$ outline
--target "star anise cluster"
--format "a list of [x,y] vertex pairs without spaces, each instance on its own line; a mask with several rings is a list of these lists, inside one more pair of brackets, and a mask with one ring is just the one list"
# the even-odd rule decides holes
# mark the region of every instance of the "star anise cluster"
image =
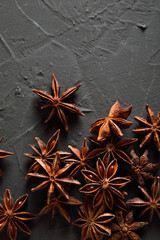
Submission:
[[[72,223],[81,228],[81,240],[89,239],[96,240],[101,240],[108,235],[110,240],[141,240],[137,231],[149,223],[145,220],[139,221],[134,213],[135,206],[143,210],[138,217],[142,218],[149,212],[150,216],[149,220],[152,221],[154,214],[160,219],[160,189],[159,176],[155,176],[155,170],[159,167],[159,163],[151,163],[147,148],[140,157],[134,152],[133,145],[139,140],[136,138],[123,138],[123,129],[129,128],[133,122],[127,120],[132,110],[132,105],[124,108],[120,108],[120,104],[117,100],[110,110],[108,115],[95,121],[92,125],[90,132],[96,135],[85,137],[82,143],[81,149],[70,145],[68,146],[69,152],[57,150],[57,146],[60,135],[60,128],[55,132],[46,143],[36,136],[35,139],[37,145],[31,144],[29,145],[33,153],[25,153],[24,155],[33,161],[26,176],[26,180],[32,181],[32,178],[37,179],[37,185],[31,188],[31,192],[42,191],[42,195],[45,200],[44,207],[39,211],[39,216],[50,213],[54,219],[58,211],[65,219],[69,224],[71,220],[70,211],[70,207],[74,206],[78,208],[79,218]],[[6,190],[4,197],[4,206],[0,205],[0,232],[6,228],[8,237],[12,240],[17,240],[17,229],[31,235],[31,231],[23,221],[27,220],[34,219],[36,215],[26,212],[18,212],[24,204],[28,196],[27,193],[21,197],[13,204],[13,201],[10,190]],[[57,115],[64,127],[68,132],[68,126],[67,117],[69,112],[84,115],[75,105],[69,102],[69,98],[77,91],[81,84],[66,90],[60,95],[60,87],[56,79],[54,74],[52,74],[52,88],[53,94],[40,90],[32,90],[47,102],[41,108],[50,108],[50,113],[46,121],[47,122]],[[147,146],[149,142],[153,141],[160,152],[160,112],[156,117],[149,106],[150,105],[146,105],[148,120],[141,117],[134,117],[143,126],[132,131],[135,133],[145,135],[141,143],[140,148]],[[142,198],[138,197],[126,200],[127,193],[132,190],[133,183],[142,195]],[[73,194],[73,189],[77,187],[84,200],[80,201]],[[14,154],[0,149],[0,158],[4,158]],[[132,147],[129,155],[129,148]]]
[[[160,218],[160,206],[159,185],[159,177],[155,178],[154,174],[155,170],[159,167],[159,163],[150,163],[148,156],[148,150],[146,150],[140,158],[133,149],[128,154],[128,150],[139,139],[133,138],[123,139],[122,129],[130,127],[132,123],[126,120],[132,110],[132,106],[120,110],[120,103],[117,101],[112,107],[108,116],[104,118],[99,119],[92,124],[91,133],[97,134],[97,136],[89,136],[87,137],[93,145],[90,151],[85,138],[80,151],[72,146],[68,146],[75,157],[63,160],[68,163],[72,163],[75,168],[71,171],[71,175],[76,175],[81,172],[86,182],[80,189],[80,190],[87,198],[79,209],[79,213],[80,217],[73,223],[82,229],[81,234],[81,239],[86,239],[91,238],[92,240],[99,239],[103,239],[103,236],[108,235],[110,236],[109,240],[127,240],[131,239],[136,240],[141,240],[136,230],[138,230],[149,223],[145,221],[134,221],[133,215],[134,209],[129,209],[131,205],[144,208],[143,212],[139,215],[142,216],[146,212],[150,210],[150,221],[152,220],[153,214],[155,211]],[[126,202],[125,198],[127,194],[125,186],[134,181],[135,179],[137,183],[137,188],[140,184],[139,188],[144,195],[147,201],[137,198],[131,199]],[[152,195],[150,197],[146,189],[146,180],[154,181],[151,188]],[[105,216],[109,213],[115,215],[111,220],[111,224],[105,222]],[[158,115],[157,118],[153,118],[154,125],[159,124]],[[154,135],[156,130],[157,132],[158,127],[154,127]],[[105,223],[105,227],[102,228],[102,222]],[[123,172],[122,176],[118,175]],[[102,220],[102,215],[104,216],[103,221]]]

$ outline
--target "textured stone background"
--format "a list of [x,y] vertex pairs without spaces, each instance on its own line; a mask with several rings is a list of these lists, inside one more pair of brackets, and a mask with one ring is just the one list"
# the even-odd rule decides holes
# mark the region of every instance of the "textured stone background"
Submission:
[[[31,161],[23,156],[23,152],[31,152],[27,144],[36,142],[33,137],[37,136],[46,142],[59,125],[49,126],[44,125],[44,115],[39,109],[39,97],[32,93],[32,88],[49,90],[51,83],[51,73],[54,72],[61,86],[62,91],[80,82],[82,86],[76,94],[75,99],[76,104],[86,113],[86,117],[79,117],[69,124],[69,134],[62,133],[57,149],[67,150],[67,144],[80,147],[84,137],[89,134],[90,123],[103,116],[107,113],[111,105],[118,99],[123,107],[133,104],[133,111],[129,119],[133,120],[133,115],[145,116],[145,106],[147,102],[156,114],[160,109],[160,30],[160,0],[154,0],[26,0],[0,0],[0,136],[6,137],[0,147],[6,150],[15,152],[15,156],[1,160],[0,166],[3,171],[3,176],[0,181],[0,200],[2,201],[5,189],[10,188],[15,199],[26,192],[30,194],[27,209],[37,214],[43,204],[41,192],[30,193],[31,181],[28,185],[24,179]],[[51,221],[51,216],[47,215],[31,223],[32,235],[29,239],[25,234],[19,234],[18,239],[46,240],[57,239],[76,240],[80,239],[80,230],[66,223],[61,217],[57,216],[56,220]],[[153,239],[159,239],[159,222],[156,217],[153,222],[142,233],[142,239],[148,240]],[[151,162],[158,162],[159,155],[152,151],[152,146],[150,147]],[[125,131],[125,136],[134,136],[130,130]],[[72,222],[76,217],[76,208],[72,214]],[[1,239],[6,240],[6,236],[3,233]],[[134,121],[133,127],[139,125]]]

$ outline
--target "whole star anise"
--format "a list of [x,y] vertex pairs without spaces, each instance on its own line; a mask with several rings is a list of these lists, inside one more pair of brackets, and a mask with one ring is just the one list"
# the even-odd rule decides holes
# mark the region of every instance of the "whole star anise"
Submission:
[[145,209],[141,212],[140,217],[144,214],[149,210],[150,210],[150,222],[152,221],[153,215],[155,211],[160,219],[160,203],[159,186],[159,177],[156,177],[151,187],[151,195],[143,188],[139,186],[139,188],[143,194],[146,199],[146,201],[145,201],[141,199],[136,197],[136,198],[131,199],[127,201],[127,204],[132,206],[139,207],[145,207]]
[[[33,155],[26,153],[24,155],[35,160],[35,161],[30,168],[28,172],[28,173],[37,172],[40,168],[41,167],[40,164],[34,159],[39,159],[45,162],[51,163],[47,160],[53,160],[55,157],[56,153],[59,153],[60,159],[65,159],[65,158],[70,156],[71,154],[67,152],[59,151],[54,152],[55,147],[58,141],[60,133],[60,129],[58,130],[57,130],[49,140],[48,139],[47,145],[41,140],[37,137],[35,137],[36,141],[37,141],[39,148],[39,149],[34,145],[29,145],[36,153],[38,155]],[[28,175],[27,176],[28,178]]]
[[[124,194],[119,190],[123,187],[128,183],[130,182],[130,181],[129,177],[115,177],[116,171],[117,173],[118,165],[117,160],[114,160],[107,165],[109,166],[105,166],[101,159],[98,159],[96,166],[97,170],[97,173],[94,172],[89,170],[82,170],[82,172],[84,176],[89,182],[84,186],[80,188],[80,192],[82,192],[86,194],[90,194],[94,193],[95,195],[93,201],[93,206],[95,207],[101,205],[104,199],[104,203],[112,210],[113,209],[114,197],[121,199],[121,200],[124,199]],[[115,203],[116,205],[116,200]]]
[[115,158],[120,159],[130,164],[131,160],[127,154],[126,154],[124,150],[128,149],[131,145],[135,143],[138,139],[135,138],[127,139],[120,140],[117,138],[112,137],[112,138],[106,141],[99,141],[98,142],[97,137],[88,137],[89,140],[98,146],[98,148],[93,150],[93,151],[90,153],[96,157],[101,156],[99,155],[104,155],[104,158],[107,159],[108,159],[108,161],[112,160]]
[[109,225],[107,224],[109,223],[114,219],[114,215],[110,213],[106,213],[105,209],[106,209],[104,205],[103,204],[100,208],[98,207],[97,207],[93,209],[89,201],[86,200],[84,204],[80,207],[79,208],[78,212],[80,216],[77,220],[73,222],[73,224],[81,228],[82,228],[81,235],[81,240],[84,240],[90,238],[93,240],[100,240],[102,239],[104,235],[109,235],[111,234],[111,230]]
[[125,218],[126,219],[124,219],[122,211],[117,211],[115,215],[115,220],[116,218],[117,223],[113,222],[111,224],[111,231],[112,231],[116,233],[112,233],[111,238],[110,236],[109,240],[129,240],[127,239],[136,240],[140,240],[140,239],[139,235],[134,231],[138,230],[144,226],[148,224],[148,222],[133,222],[133,211],[128,212]]
[[49,102],[40,108],[42,109],[46,108],[50,108],[51,110],[51,114],[50,112],[49,116],[45,122],[47,122],[53,118],[56,113],[57,113],[58,117],[63,125],[64,125],[66,131],[68,131],[68,125],[66,117],[64,111],[64,109],[72,113],[76,113],[82,115],[82,116],[84,115],[80,110],[80,109],[73,104],[64,102],[75,93],[81,85],[82,84],[79,84],[74,87],[68,89],[64,91],[62,95],[60,97],[60,87],[56,79],[54,74],[52,74],[52,80],[53,78],[52,84],[52,88],[54,95],[54,96],[45,91],[33,89],[32,91],[41,97],[47,100]]
[[85,137],[83,143],[81,147],[81,151],[78,150],[80,149],[75,148],[70,145],[68,146],[71,151],[75,157],[76,158],[68,158],[63,161],[66,163],[73,163],[73,169],[70,174],[70,176],[73,176],[77,174],[83,169],[92,169],[88,162],[95,157],[94,153],[88,153],[89,151],[89,147],[88,147],[86,138]]
[[71,177],[66,177],[64,176],[68,170],[71,166],[71,164],[67,164],[62,168],[59,167],[59,155],[57,152],[56,155],[51,165],[46,162],[44,162],[40,159],[35,159],[44,170],[45,172],[45,174],[37,173],[28,173],[27,176],[39,178],[43,179],[43,182],[36,187],[31,189],[32,192],[46,188],[48,188],[48,190],[47,203],[49,204],[55,191],[55,189],[59,191],[58,192],[62,193],[65,198],[69,200],[69,196],[62,185],[64,183],[66,183],[80,185],[80,182],[76,180]]
[[30,213],[26,212],[19,212],[19,209],[23,206],[26,201],[28,197],[28,195],[26,194],[17,199],[13,206],[13,201],[10,190],[7,189],[4,195],[4,208],[0,203],[0,231],[3,231],[6,226],[7,228],[7,233],[8,237],[12,240],[16,240],[17,236],[17,230],[20,230],[30,235],[31,233],[30,229],[29,229],[25,223],[22,222],[25,220],[30,220],[36,218],[36,216]]
[[130,153],[131,157],[132,155],[131,163],[128,167],[127,169],[129,170],[133,179],[137,181],[139,185],[143,185],[145,184],[145,180],[150,179],[154,179],[153,172],[153,170],[157,168],[159,165],[159,163],[155,164],[151,163],[148,162],[148,150],[146,150],[140,158],[136,155],[135,151],[132,149]]
[[139,146],[141,148],[145,146],[153,139],[154,142],[158,151],[160,151],[160,136],[159,138],[160,130],[160,112],[158,113],[156,117],[155,116],[151,109],[149,105],[147,103],[146,108],[147,113],[148,121],[145,119],[141,117],[136,116],[134,117],[141,125],[142,123],[142,127],[138,128],[133,130],[134,133],[144,135],[146,136],[142,139],[142,141]]
[[52,214],[52,218],[56,217],[55,216],[56,210],[58,209],[62,216],[69,222],[70,222],[70,218],[67,207],[69,204],[69,206],[74,205],[79,206],[77,205],[82,205],[82,202],[77,199],[73,196],[69,196],[69,199],[64,198],[62,194],[57,195],[59,196],[53,196],[49,204],[48,204],[40,211],[39,215],[44,215],[49,213],[50,211]]
[[[5,151],[0,149],[0,158],[4,158],[14,155],[14,153]],[[3,139],[4,138],[0,138],[0,143]],[[0,177],[2,174],[1,169],[0,171]]]
[[132,110],[132,105],[128,107],[121,109],[120,108],[120,104],[117,100],[113,106],[112,106],[108,116],[103,118],[98,119],[96,122],[92,123],[92,126],[90,130],[91,133],[98,133],[98,137],[97,140],[100,141],[104,140],[114,135],[118,137],[122,137],[123,135],[121,129],[129,128],[132,124],[132,122],[126,120],[126,119],[130,114]]

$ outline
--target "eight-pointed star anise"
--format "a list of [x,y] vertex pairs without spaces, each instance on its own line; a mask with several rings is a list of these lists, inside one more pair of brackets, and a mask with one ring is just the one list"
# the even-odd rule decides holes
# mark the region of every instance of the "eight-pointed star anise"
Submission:
[[103,118],[98,119],[96,122],[92,123],[92,126],[90,130],[91,133],[97,133],[98,131],[98,136],[97,140],[100,141],[104,140],[114,135],[118,137],[122,137],[123,135],[121,129],[129,128],[132,124],[132,122],[126,120],[126,119],[130,114],[132,110],[132,105],[131,105],[128,107],[121,109],[120,108],[120,104],[117,100],[113,106],[112,106],[108,116]]
[[81,235],[81,240],[84,240],[90,238],[93,240],[101,240],[103,237],[103,235],[110,235],[111,233],[110,225],[109,227],[108,224],[109,223],[113,220],[115,216],[114,215],[110,213],[106,213],[105,209],[106,209],[104,205],[103,204],[100,208],[98,207],[97,207],[93,209],[91,205],[89,200],[86,199],[84,205],[80,206],[78,211],[80,216],[77,220],[72,223],[77,226],[82,228]]
[[[55,157],[56,152],[54,152],[55,147],[58,141],[60,132],[60,128],[59,130],[57,130],[49,140],[47,143],[47,145],[41,140],[37,137],[35,137],[36,140],[38,144],[39,148],[39,149],[34,145],[29,145],[36,153],[38,155],[33,155],[26,153],[24,155],[30,158],[35,159],[39,159],[45,162],[51,163],[47,160],[53,160]],[[37,172],[40,168],[40,164],[36,161],[35,161],[30,168],[28,172],[28,173]],[[59,153],[60,159],[64,159],[72,154],[69,154],[71,153],[60,151],[56,151]],[[28,178],[28,175],[27,176]]]
[[133,222],[133,211],[128,212],[125,218],[125,220],[123,216],[122,211],[118,211],[117,213],[116,211],[115,218],[117,223],[113,222],[111,224],[111,231],[115,232],[116,233],[112,233],[111,238],[110,236],[109,240],[130,240],[128,239],[135,240],[140,240],[140,239],[139,235],[134,231],[138,230],[149,223],[145,222]]
[[69,158],[64,160],[65,163],[73,163],[73,168],[75,168],[71,171],[70,176],[73,176],[77,174],[83,169],[92,169],[88,162],[95,157],[94,152],[93,155],[91,151],[91,153],[87,153],[89,152],[89,147],[88,147],[86,138],[85,137],[83,143],[81,147],[81,151],[80,153],[79,149],[73,147],[69,145],[70,146],[68,146],[71,151],[75,157],[76,158]]
[[156,117],[155,116],[149,105],[147,103],[146,108],[147,113],[148,121],[145,119],[141,117],[136,116],[134,117],[141,125],[142,123],[142,127],[138,128],[133,130],[133,132],[138,134],[145,135],[145,136],[142,140],[142,141],[139,146],[141,148],[145,146],[153,139],[155,144],[158,151],[160,151],[160,135],[159,137],[160,131],[160,112],[158,113]]
[[80,185],[80,182],[76,180],[71,177],[66,177],[65,175],[68,170],[71,166],[73,164],[67,164],[62,168],[60,168],[59,163],[59,155],[57,152],[56,155],[51,165],[46,162],[45,162],[40,159],[35,159],[44,170],[45,172],[45,174],[37,173],[28,173],[27,176],[32,177],[30,176],[43,179],[43,182],[36,187],[31,189],[31,191],[35,191],[40,190],[45,188],[49,188],[48,189],[47,203],[50,203],[52,197],[55,191],[55,189],[59,191],[58,192],[62,193],[65,198],[69,199],[69,196],[62,185],[64,183]]
[[[3,158],[8,157],[14,155],[14,153],[5,151],[0,149],[0,158]],[[3,139],[4,138],[0,138],[0,143]],[[1,177],[2,173],[0,170],[0,175]]]
[[52,218],[56,217],[55,216],[56,210],[58,209],[62,216],[69,222],[70,222],[70,217],[68,212],[67,205],[71,206],[72,205],[77,205],[75,206],[82,205],[82,202],[77,199],[73,196],[69,196],[69,199],[64,198],[62,194],[57,195],[59,196],[53,196],[50,203],[45,206],[40,212],[39,215],[44,215],[49,213],[50,211],[52,214]]
[[[80,192],[82,192],[86,194],[90,194],[94,193],[95,195],[93,201],[93,206],[95,207],[101,205],[104,199],[104,203],[112,210],[113,209],[114,197],[121,199],[121,200],[124,199],[124,194],[119,190],[123,187],[128,183],[130,182],[130,181],[129,177],[115,177],[116,171],[117,173],[118,165],[117,160],[114,160],[107,165],[109,166],[105,166],[101,159],[98,159],[96,166],[97,170],[97,173],[94,172],[89,170],[82,170],[82,172],[84,176],[89,182],[84,186],[80,188]],[[116,205],[116,200],[115,203]]]
[[22,222],[25,220],[30,220],[36,218],[36,216],[30,213],[26,212],[19,212],[19,209],[23,206],[26,201],[28,197],[28,195],[26,194],[17,199],[15,203],[13,205],[13,201],[10,190],[6,190],[5,194],[4,195],[4,208],[0,203],[0,232],[4,230],[5,227],[7,227],[7,233],[8,237],[12,240],[16,240],[17,236],[17,230],[20,230],[30,235],[31,233],[30,229],[29,229],[25,223]]
[[32,91],[41,97],[47,100],[49,102],[40,108],[42,109],[46,108],[50,108],[51,110],[51,114],[50,112],[49,116],[45,122],[47,122],[53,118],[56,113],[57,113],[58,117],[63,125],[64,125],[66,131],[68,131],[68,125],[66,117],[64,111],[64,109],[72,113],[76,113],[82,115],[82,116],[84,115],[80,110],[80,109],[73,104],[64,102],[75,93],[81,85],[82,84],[79,84],[74,87],[68,89],[63,92],[61,96],[59,96],[60,94],[60,87],[56,79],[54,74],[52,74],[52,80],[53,78],[52,84],[52,88],[54,95],[54,96],[45,91],[33,89]]
[[138,157],[133,149],[132,149],[130,153],[131,157],[132,155],[131,164],[127,168],[130,172],[133,179],[137,181],[139,185],[143,185],[145,184],[145,180],[150,179],[154,179],[153,172],[159,165],[159,163],[155,164],[151,163],[148,162],[148,150],[145,150],[145,151],[141,157]]
[[134,138],[128,139],[118,140],[120,139],[116,138],[112,137],[112,138],[106,141],[99,141],[98,142],[97,137],[88,137],[88,139],[99,147],[91,152],[92,155],[96,157],[97,157],[103,154],[104,155],[104,159],[106,159],[109,161],[114,159],[115,158],[120,159],[128,163],[132,162],[131,161],[131,160],[127,154],[125,152],[126,148],[127,149],[139,139]]
[[132,206],[139,207],[145,207],[145,209],[141,212],[140,217],[149,210],[150,210],[150,222],[152,221],[153,215],[155,211],[160,219],[160,203],[159,186],[159,177],[156,177],[151,187],[151,195],[143,188],[139,186],[139,188],[145,197],[146,199],[146,201],[145,201],[141,199],[136,197],[136,198],[131,199],[127,201],[127,204]]

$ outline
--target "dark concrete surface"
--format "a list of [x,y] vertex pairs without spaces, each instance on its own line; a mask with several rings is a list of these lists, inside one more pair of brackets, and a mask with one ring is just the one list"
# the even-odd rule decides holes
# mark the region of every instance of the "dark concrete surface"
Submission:
[[[108,113],[111,106],[118,99],[123,107],[133,104],[133,112],[128,119],[133,120],[133,115],[146,116],[145,106],[148,102],[156,115],[160,108],[160,0],[26,0],[0,0],[0,136],[6,137],[1,144],[0,148],[14,152],[15,156],[1,160],[0,167],[4,171],[0,181],[0,200],[2,201],[5,188],[11,189],[14,198],[18,198],[21,194],[29,193],[27,209],[32,212],[37,213],[43,205],[44,196],[41,192],[31,193],[30,188],[35,184],[31,181],[26,182],[24,178],[32,161],[23,156],[24,152],[32,152],[27,144],[36,142],[33,137],[37,136],[46,142],[58,127],[56,123],[52,126],[45,125],[43,112],[39,108],[40,98],[31,92],[33,88],[49,91],[51,84],[51,73],[54,72],[61,86],[62,91],[81,82],[82,86],[75,95],[74,101],[87,116],[79,117],[69,124],[69,132],[66,134],[62,131],[57,149],[67,150],[68,143],[79,148],[85,136],[89,134],[89,129],[92,122]],[[19,234],[17,239],[48,240],[55,239],[80,240],[80,230],[68,223],[59,215],[52,221],[50,214],[31,222],[32,237],[28,237],[24,234]],[[154,222],[140,232],[143,240],[159,239],[160,232],[158,218],[154,217]],[[159,162],[159,157],[151,144],[149,148],[151,162]],[[134,135],[130,130],[139,125],[134,121],[133,127],[125,131],[125,137]],[[72,213],[72,222],[78,216],[74,207]],[[0,239],[5,240],[6,236],[1,234]],[[74,188],[75,193],[77,196],[77,188]]]

